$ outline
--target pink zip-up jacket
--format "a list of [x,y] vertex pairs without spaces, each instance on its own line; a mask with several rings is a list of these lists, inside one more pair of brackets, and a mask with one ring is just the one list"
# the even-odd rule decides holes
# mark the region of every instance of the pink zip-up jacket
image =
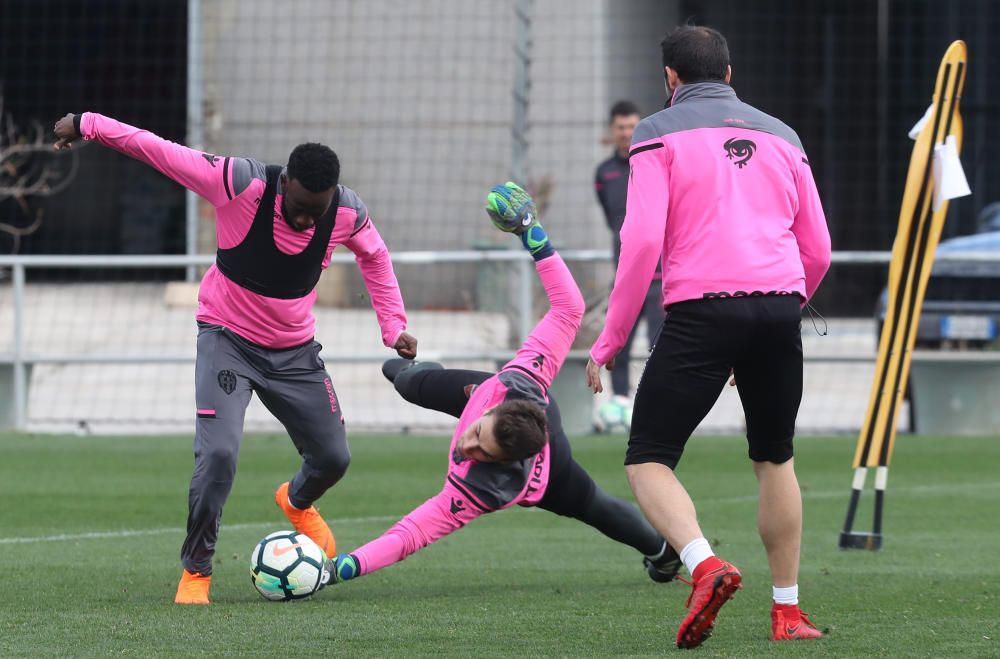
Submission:
[[[80,131],[85,140],[93,140],[147,164],[209,201],[216,209],[216,234],[219,247],[225,249],[239,245],[247,235],[257,211],[265,184],[265,164],[252,159],[218,156],[197,151],[161,138],[149,132],[88,111],[81,116]],[[316,297],[315,289],[300,299],[279,299],[266,297],[243,288],[226,277],[212,264],[200,284],[197,320],[226,327],[240,336],[265,348],[277,349],[300,345],[312,339],[315,333],[315,319],[312,312]],[[407,321],[403,301],[387,247],[369,217],[366,207],[354,191],[340,185],[339,204],[334,228],[323,263],[323,269],[329,266],[331,254],[338,245],[344,245],[354,253],[375,310],[384,344],[391,348],[405,329]],[[279,250],[287,254],[297,254],[306,248],[315,230],[296,231],[289,226],[281,214],[282,196],[279,182],[274,209],[274,241]]]
[[636,320],[658,261],[662,264],[663,306],[687,300],[763,294],[797,294],[804,300],[811,298],[829,267],[831,256],[830,236],[812,172],[797,134],[782,122],[740,101],[731,87],[725,83],[703,82],[678,86],[669,107],[640,121],[633,135],[625,221],[621,230],[622,249],[604,328],[589,353],[595,363],[605,365],[621,350]]
[[455,429],[448,456],[446,478],[442,490],[403,518],[380,537],[351,553],[359,560],[360,574],[370,573],[402,560],[422,548],[455,531],[481,515],[515,505],[530,506],[538,504],[545,495],[549,480],[550,450],[549,444],[536,456],[512,463],[484,463],[461,458],[456,449],[461,434],[489,408],[508,399],[528,399],[544,407],[548,404],[547,392],[563,363],[579,328],[584,310],[583,298],[566,265],[557,253],[536,263],[537,270],[550,301],[551,308],[531,333],[513,359],[496,374],[474,389]]

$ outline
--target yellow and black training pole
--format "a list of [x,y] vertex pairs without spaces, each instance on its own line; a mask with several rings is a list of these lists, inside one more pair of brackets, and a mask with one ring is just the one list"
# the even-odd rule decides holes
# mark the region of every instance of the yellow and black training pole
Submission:
[[[961,148],[962,128],[959,104],[967,69],[967,49],[964,41],[955,41],[948,48],[939,66],[929,118],[920,131],[912,151],[889,269],[888,304],[880,339],[874,379],[866,416],[859,438],[853,464],[855,471],[846,519],[839,540],[840,548],[879,550],[882,543],[882,514],[889,466],[895,441],[898,415],[907,381],[920,313],[927,284],[948,206],[947,198],[937,209],[933,209],[934,187],[933,161],[936,147],[944,144],[949,136],[954,136],[957,148]],[[868,469],[875,467],[873,529],[870,533],[851,531]]]

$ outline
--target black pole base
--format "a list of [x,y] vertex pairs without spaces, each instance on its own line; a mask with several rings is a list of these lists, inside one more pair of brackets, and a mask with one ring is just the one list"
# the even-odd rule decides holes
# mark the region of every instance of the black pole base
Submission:
[[882,545],[882,533],[880,533],[841,531],[839,539],[839,549],[859,549],[873,551],[877,551],[881,549]]

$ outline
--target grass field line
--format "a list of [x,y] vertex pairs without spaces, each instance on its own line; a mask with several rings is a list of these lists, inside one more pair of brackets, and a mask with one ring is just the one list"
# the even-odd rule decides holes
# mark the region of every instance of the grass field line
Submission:
[[[1000,489],[1000,481],[976,481],[957,484],[948,483],[893,487],[886,487],[886,497],[896,494],[922,495],[943,494],[975,494],[985,490],[993,490]],[[844,490],[812,491],[802,489],[803,500],[839,498],[843,497],[846,501],[850,494],[849,484],[845,484]],[[759,499],[756,494],[727,497],[708,497],[696,498],[695,503],[703,502],[716,503],[742,503],[755,502]]]
[[[7,545],[97,539],[137,537],[166,534],[183,534],[185,529],[177,527],[166,527],[147,529],[126,529],[111,531],[100,531],[42,536],[0,537],[0,545]],[[1000,481],[981,481],[969,483],[920,485],[887,489],[887,494],[914,494],[918,495],[935,494],[966,494],[986,490],[994,490],[1000,488]],[[333,519],[327,520],[333,525],[398,521],[403,514]],[[749,503],[758,501],[755,493],[741,496],[725,497],[699,497],[696,503],[726,504]],[[849,494],[849,489],[846,485],[844,489],[824,491],[803,491],[803,500],[838,498],[842,497],[846,500]],[[277,522],[273,521],[223,525],[222,530],[239,530],[275,527]],[[528,510],[541,510],[533,508]]]
[[[112,531],[102,531],[55,535],[0,538],[0,545],[23,544],[45,542],[56,542],[60,541],[117,538],[135,537],[165,534],[185,534],[185,529],[177,527],[146,529],[127,529]],[[401,516],[380,515],[376,516],[335,519],[329,521],[335,525],[359,523],[397,521]],[[278,527],[280,522],[271,521],[223,525],[221,530],[229,531],[273,527]]]

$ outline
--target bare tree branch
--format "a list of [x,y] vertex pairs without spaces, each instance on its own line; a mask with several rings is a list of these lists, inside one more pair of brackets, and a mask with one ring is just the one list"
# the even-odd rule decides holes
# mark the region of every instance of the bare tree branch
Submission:
[[46,132],[39,121],[33,119],[26,130],[19,130],[12,117],[4,111],[4,96],[0,93],[0,202],[10,199],[14,200],[13,215],[20,220],[31,219],[29,224],[12,223],[10,217],[0,217],[0,232],[11,236],[12,253],[18,252],[22,238],[36,232],[42,225],[44,215],[41,208],[32,208],[39,198],[54,195],[66,188],[76,176],[79,166],[77,149],[56,152]]

